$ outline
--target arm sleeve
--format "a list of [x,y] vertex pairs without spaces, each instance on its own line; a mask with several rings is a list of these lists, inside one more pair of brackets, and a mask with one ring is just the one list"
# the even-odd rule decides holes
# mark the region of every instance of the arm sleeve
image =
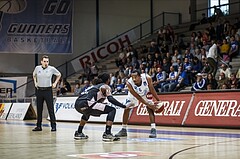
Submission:
[[125,108],[127,107],[118,101],[112,96],[107,96],[108,101],[113,104],[120,107]]

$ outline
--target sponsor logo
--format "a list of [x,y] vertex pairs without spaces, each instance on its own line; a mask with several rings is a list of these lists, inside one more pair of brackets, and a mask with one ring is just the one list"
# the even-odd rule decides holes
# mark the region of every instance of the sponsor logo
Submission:
[[60,109],[75,109],[75,103],[55,103],[56,112],[55,112],[56,114],[59,110]]
[[231,116],[232,117],[236,117],[240,116],[240,106],[237,101],[238,100],[202,100],[198,102],[195,108],[195,116],[216,116],[221,117],[219,116],[227,117]]
[[[166,116],[180,116],[181,114],[182,108],[183,108],[185,103],[187,102],[185,101],[176,101],[178,100],[170,102],[168,101],[162,101],[164,107],[164,111],[160,113],[159,113],[155,115]],[[148,115],[148,112],[146,106],[142,103],[141,102],[137,108],[137,110],[136,114],[140,116],[147,115]]]

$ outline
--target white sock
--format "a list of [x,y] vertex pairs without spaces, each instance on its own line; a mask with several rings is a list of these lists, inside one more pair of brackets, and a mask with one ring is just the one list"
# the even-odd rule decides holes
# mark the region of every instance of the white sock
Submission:
[[151,128],[155,128],[154,129],[156,128],[156,124],[155,123],[151,123]]
[[124,129],[127,129],[127,124],[122,124],[122,128]]

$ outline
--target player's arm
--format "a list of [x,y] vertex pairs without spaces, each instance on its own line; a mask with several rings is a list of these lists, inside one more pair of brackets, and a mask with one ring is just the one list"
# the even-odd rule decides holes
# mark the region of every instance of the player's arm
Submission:
[[160,100],[153,86],[151,77],[147,76],[148,86],[150,91],[154,97],[157,101],[161,101]]
[[137,94],[130,83],[126,82],[129,92],[135,97],[138,99],[136,100],[138,100],[142,103],[151,108],[153,106],[149,103],[147,102],[149,101],[145,101],[138,93]]
[[111,88],[107,85],[102,85],[100,88],[100,90],[104,96],[106,96],[109,102],[113,104],[122,108],[126,108],[126,106],[121,103],[112,96],[111,92]]

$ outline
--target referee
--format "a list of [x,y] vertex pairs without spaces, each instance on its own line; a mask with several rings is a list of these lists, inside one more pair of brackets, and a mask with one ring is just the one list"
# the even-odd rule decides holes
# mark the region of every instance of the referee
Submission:
[[[41,61],[41,65],[35,67],[33,74],[34,83],[36,88],[37,111],[37,120],[36,127],[31,131],[42,131],[42,120],[43,104],[45,99],[47,105],[48,111],[50,117],[51,127],[51,131],[56,131],[56,120],[54,112],[53,97],[52,87],[53,88],[55,88],[58,82],[61,77],[61,73],[54,67],[49,65],[49,57],[45,55],[43,55]],[[54,83],[52,83],[52,76],[55,75],[56,77],[56,79]]]

